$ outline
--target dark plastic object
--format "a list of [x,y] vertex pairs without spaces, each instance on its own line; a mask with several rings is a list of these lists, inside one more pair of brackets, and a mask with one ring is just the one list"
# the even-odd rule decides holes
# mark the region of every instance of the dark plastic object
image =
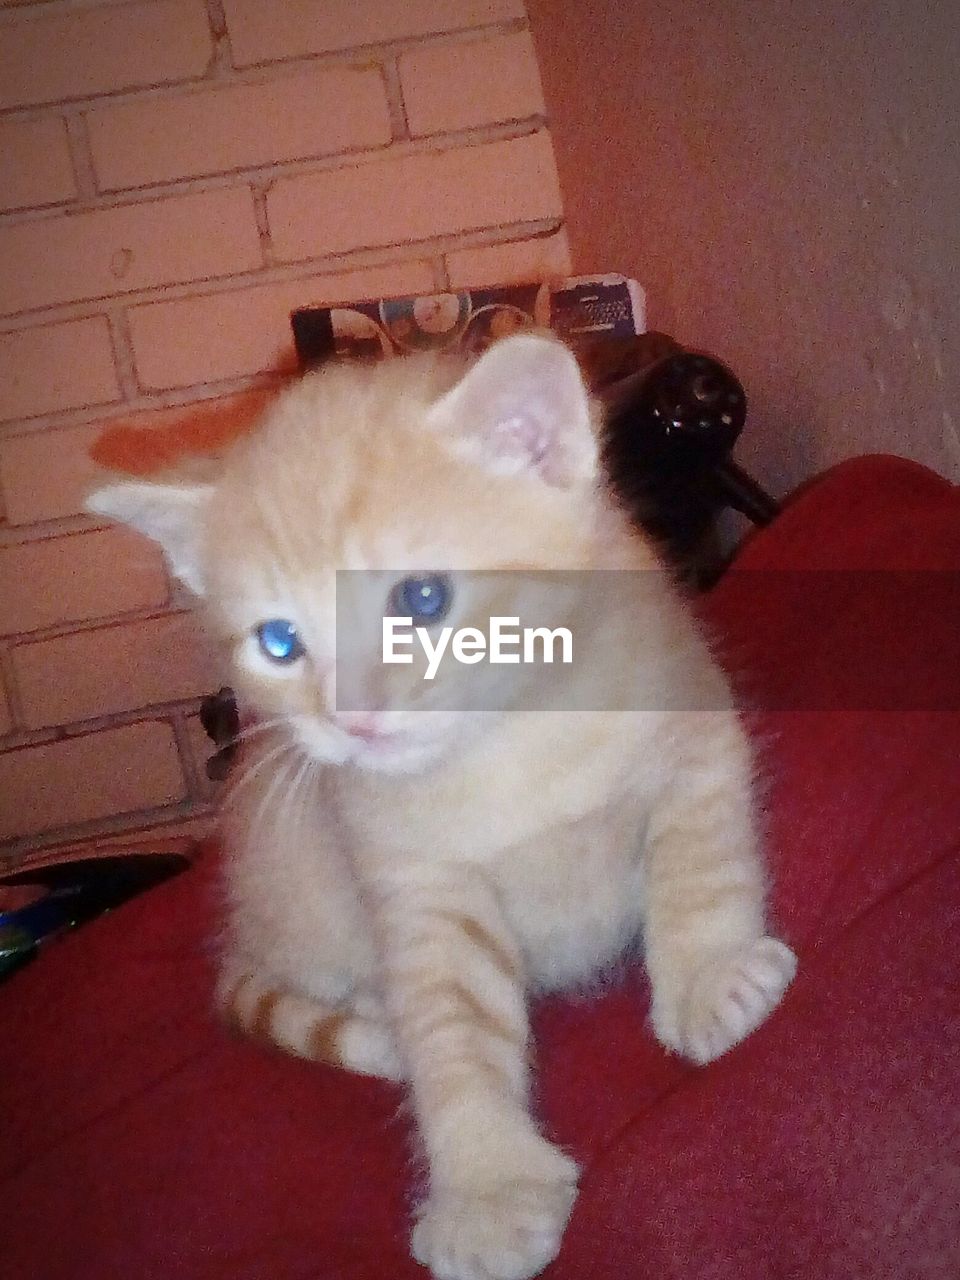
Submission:
[[714,526],[718,511],[729,505],[758,525],[766,525],[778,514],[779,506],[729,457],[746,420],[746,394],[732,370],[712,356],[686,351],[658,334],[657,356],[650,364],[597,390],[606,408],[605,460],[612,483],[642,526],[660,540],[677,561],[684,562],[694,555]]
[[224,686],[215,694],[204,699],[200,708],[200,716],[202,727],[219,750],[207,760],[206,773],[211,781],[224,781],[228,775],[236,753],[240,724],[238,709],[232,688]]
[[191,866],[191,858],[177,853],[143,852],[76,860],[5,875],[0,884],[42,887],[46,891],[28,905],[8,911],[0,911],[0,980],[34,958],[43,944],[58,935],[88,921]]

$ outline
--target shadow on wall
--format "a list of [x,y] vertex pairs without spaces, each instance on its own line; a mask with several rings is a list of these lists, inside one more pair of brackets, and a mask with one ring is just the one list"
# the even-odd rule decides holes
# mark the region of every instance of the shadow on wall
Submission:
[[157,426],[146,426],[122,421],[108,425],[90,447],[90,456],[96,464],[109,470],[132,475],[146,476],[165,470],[184,456],[216,454],[236,439],[254,429],[269,402],[278,393],[279,384],[268,389],[251,391],[226,401],[220,400],[188,406],[179,414]]

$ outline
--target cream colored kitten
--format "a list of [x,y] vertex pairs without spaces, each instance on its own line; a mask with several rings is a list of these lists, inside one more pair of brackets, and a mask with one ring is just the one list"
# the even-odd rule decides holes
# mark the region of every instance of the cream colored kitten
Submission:
[[[222,1003],[240,1025],[296,1053],[408,1082],[429,1167],[429,1193],[413,1228],[412,1253],[443,1280],[531,1277],[555,1256],[574,1201],[578,1167],[541,1134],[528,1105],[528,997],[589,978],[642,933],[653,996],[652,1029],[668,1049],[706,1063],[746,1036],[775,1008],[795,969],[793,953],[765,932],[763,878],[752,811],[750,751],[723,678],[651,549],[612,502],[598,476],[595,414],[572,355],[552,339],[523,335],[498,343],[469,370],[447,360],[413,358],[369,368],[329,367],[281,395],[259,432],[236,445],[212,485],[118,484],[93,495],[90,508],[128,522],[162,543],[175,572],[207,601],[213,625],[231,646],[234,686],[265,721],[226,807],[227,872],[232,910],[221,988]],[[349,659],[373,701],[365,711],[336,709],[335,570],[383,571],[382,614],[400,591],[440,589],[445,621],[461,625],[502,607],[495,585],[477,585],[469,570],[637,570],[603,611],[570,606],[577,643],[595,656],[564,673],[565,688],[603,710],[563,711],[552,667],[528,674],[523,704],[553,707],[538,711],[458,711],[456,692],[466,670],[448,664],[428,688],[420,665],[385,667],[375,646],[352,645]]]

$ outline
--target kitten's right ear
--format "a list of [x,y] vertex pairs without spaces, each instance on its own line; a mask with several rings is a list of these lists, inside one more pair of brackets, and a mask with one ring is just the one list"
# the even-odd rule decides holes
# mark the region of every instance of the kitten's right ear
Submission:
[[195,594],[202,595],[204,590],[200,564],[200,545],[203,516],[212,491],[211,485],[188,485],[156,484],[130,481],[111,484],[89,495],[85,506],[88,511],[126,524],[149,537],[162,547],[173,573]]
[[500,475],[532,471],[549,485],[564,488],[595,482],[598,469],[598,452],[589,396],[573,352],[555,338],[532,333],[520,333],[497,341],[471,366],[458,384],[431,407],[426,421],[453,441],[456,451]]

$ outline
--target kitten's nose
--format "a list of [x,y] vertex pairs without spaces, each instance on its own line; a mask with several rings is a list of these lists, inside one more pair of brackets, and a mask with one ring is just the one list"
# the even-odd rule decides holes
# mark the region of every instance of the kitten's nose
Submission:
[[338,712],[334,718],[338,726],[353,736],[366,741],[371,741],[387,736],[383,715],[373,712]]

